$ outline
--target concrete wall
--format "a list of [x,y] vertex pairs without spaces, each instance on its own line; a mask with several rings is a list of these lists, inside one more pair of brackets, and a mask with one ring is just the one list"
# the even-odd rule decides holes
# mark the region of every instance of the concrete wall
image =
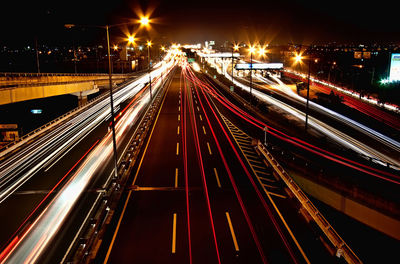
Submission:
[[324,186],[291,172],[291,175],[296,182],[302,189],[305,192],[320,201],[328,205],[367,225],[400,241],[400,221],[392,217],[386,215],[376,210],[370,208],[347,197]]

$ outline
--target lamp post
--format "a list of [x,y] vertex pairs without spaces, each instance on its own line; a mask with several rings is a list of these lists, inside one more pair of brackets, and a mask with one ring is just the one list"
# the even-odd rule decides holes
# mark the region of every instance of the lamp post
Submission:
[[[162,54],[165,52],[165,47],[164,46],[160,46],[162,47],[160,48],[162,52],[161,54],[160,52],[160,63],[161,61]],[[162,84],[164,82],[163,77],[163,68],[161,71],[161,76]]]
[[151,82],[152,81],[151,78],[150,63],[150,48],[152,44],[152,42],[151,41],[147,41],[148,57],[148,67],[149,81],[150,97],[150,99],[152,99],[152,95]]
[[110,102],[111,112],[112,132],[113,145],[114,157],[114,176],[117,177],[118,175],[117,164],[118,166],[117,149],[116,141],[115,128],[114,112],[113,99],[113,93],[112,88],[113,90],[112,83],[112,71],[110,52],[109,30],[109,25],[106,25],[107,45],[108,60],[109,72],[109,84]]
[[[118,178],[118,161],[117,148],[116,139],[114,113],[112,83],[112,69],[110,53],[110,45],[109,28],[119,26],[133,24],[137,22],[128,22],[126,23],[122,23],[110,25],[101,26],[97,25],[85,25],[65,24],[64,26],[69,29],[76,26],[83,27],[90,27],[101,28],[106,30],[107,45],[108,63],[109,83],[110,105],[112,129],[113,150],[114,156],[114,176]],[[148,17],[142,17],[140,21],[140,25],[147,26],[150,22]]]
[[234,62],[234,58],[233,54],[234,56],[234,51],[238,51],[239,50],[239,46],[237,44],[233,46],[232,49],[232,73],[231,71],[232,75],[231,73],[232,77],[232,83],[233,85],[233,81],[234,77],[233,74]]
[[[308,62],[308,66],[307,83],[307,91],[306,100],[306,104],[305,129],[307,132],[308,125],[308,121],[309,103],[309,98],[310,82],[310,78],[311,64],[313,59],[310,57],[311,58],[307,58]],[[301,63],[304,58],[299,54],[297,54],[294,59],[295,59],[295,63]]]
[[255,48],[254,46],[250,46],[249,48],[250,56],[250,60],[251,58],[250,63],[250,105],[252,102],[252,78],[253,62],[253,53],[255,52]]
[[107,25],[103,26],[95,25],[85,25],[65,24],[65,28],[70,28],[79,26],[80,27],[90,27],[101,28],[106,30],[107,47],[108,63],[109,84],[110,106],[111,118],[112,128],[112,139],[113,143],[114,163],[114,176],[118,178],[118,157],[116,141],[115,124],[115,120],[113,96],[112,77],[112,67],[111,62],[110,51],[109,28],[122,25],[129,24],[133,24],[131,23],[120,23],[122,24]]

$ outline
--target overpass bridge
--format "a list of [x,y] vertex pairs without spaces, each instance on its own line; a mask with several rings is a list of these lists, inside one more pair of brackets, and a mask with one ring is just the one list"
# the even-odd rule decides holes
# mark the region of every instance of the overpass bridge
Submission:
[[[61,95],[68,94],[78,95],[80,104],[87,102],[87,95],[94,93],[103,88],[107,88],[109,84],[109,74],[87,73],[78,74],[62,73],[0,73],[0,105],[14,103],[29,100]],[[113,85],[117,85],[133,77],[136,73],[134,74],[112,74]]]

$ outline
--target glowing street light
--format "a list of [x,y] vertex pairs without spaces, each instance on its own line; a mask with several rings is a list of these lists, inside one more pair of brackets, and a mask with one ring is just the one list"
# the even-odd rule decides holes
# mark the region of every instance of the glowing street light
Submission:
[[234,59],[233,55],[234,51],[238,51],[239,50],[239,46],[238,44],[234,44],[232,50],[232,68],[231,66],[232,70],[231,74],[232,78],[232,86],[233,84],[233,78],[234,80],[233,73],[234,63]]
[[[305,130],[307,130],[308,126],[308,121],[309,103],[309,97],[310,81],[310,77],[311,63],[313,60],[315,64],[316,62],[317,64],[318,60],[316,57],[314,60],[311,58],[307,58],[308,62],[308,69],[307,86],[307,90],[306,105],[306,109],[305,126]],[[300,54],[296,54],[294,58],[294,62],[297,63],[302,63],[305,58]]]
[[135,45],[136,38],[132,35],[129,35],[127,39],[129,45],[130,44]]
[[296,54],[294,58],[294,62],[297,63],[302,63],[303,57],[301,54]]
[[252,101],[252,77],[253,63],[252,58],[253,60],[253,52],[254,54],[256,50],[254,46],[254,45],[249,47],[249,52],[251,57],[250,66],[250,105]]
[[148,26],[150,23],[150,19],[146,16],[142,17],[141,16],[140,21],[139,19],[141,25],[144,26]]
[[258,52],[261,57],[263,57],[265,55],[266,51],[267,50],[263,47],[261,47]]

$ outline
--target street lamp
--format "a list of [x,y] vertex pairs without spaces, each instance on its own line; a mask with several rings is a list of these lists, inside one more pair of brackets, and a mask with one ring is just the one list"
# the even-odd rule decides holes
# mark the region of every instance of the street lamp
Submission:
[[148,26],[150,22],[149,18],[146,16],[142,17],[141,17],[139,21],[142,26]]
[[[134,24],[137,22],[127,22],[123,23],[102,26],[98,25],[85,25],[65,24],[64,26],[69,29],[76,26],[83,27],[90,27],[101,28],[106,30],[107,44],[108,63],[109,73],[109,82],[110,104],[111,112],[112,132],[113,145],[114,159],[114,176],[118,178],[118,160],[116,140],[115,126],[114,113],[112,83],[112,69],[110,53],[110,44],[109,29],[112,27]],[[140,24],[145,26],[149,25],[150,21],[148,17],[142,17],[140,20]],[[135,39],[132,35],[128,40],[134,43]],[[151,82],[150,84],[150,96],[151,94]]]
[[[319,60],[315,59],[314,60],[310,57],[308,58],[306,58],[308,62],[308,68],[307,83],[307,87],[306,106],[306,110],[305,125],[305,129],[307,132],[308,125],[308,121],[309,103],[309,96],[310,84],[310,80],[311,62],[313,61],[317,62]],[[302,62],[305,58],[300,54],[296,54],[294,58],[295,63],[302,63]]]
[[234,56],[234,51],[238,51],[239,50],[239,46],[240,45],[236,44],[232,47],[232,75],[231,73],[232,77],[232,85],[233,83],[233,78],[234,80],[233,74],[234,62],[234,58],[233,54]]
[[83,25],[67,24],[63,25],[67,28],[77,27],[90,27],[101,28],[106,30],[107,46],[108,63],[109,83],[110,104],[112,129],[113,148],[114,158],[114,176],[118,178],[118,159],[117,150],[116,139],[114,113],[113,97],[112,76],[112,69],[110,51],[110,45],[109,28],[122,25],[129,24],[133,24],[131,23],[120,23],[122,24],[107,25],[103,26],[95,25]]
[[249,52],[251,57],[250,66],[250,105],[252,101],[252,78],[253,62],[253,53],[255,53],[255,48],[254,46],[250,46],[249,48]]
[[[162,47],[160,48],[162,52],[162,54],[160,52],[160,58],[159,59],[161,63],[161,58],[163,53],[165,52],[165,47],[164,46],[160,46]],[[161,75],[162,85],[164,83],[163,76],[163,68],[161,71]]]
[[152,98],[151,82],[150,62],[150,47],[152,46],[152,42],[150,40],[148,41],[147,41],[148,57],[148,67],[149,81],[150,97],[151,100]]
[[136,38],[132,35],[129,35],[127,39],[128,41],[128,45],[135,45]]

